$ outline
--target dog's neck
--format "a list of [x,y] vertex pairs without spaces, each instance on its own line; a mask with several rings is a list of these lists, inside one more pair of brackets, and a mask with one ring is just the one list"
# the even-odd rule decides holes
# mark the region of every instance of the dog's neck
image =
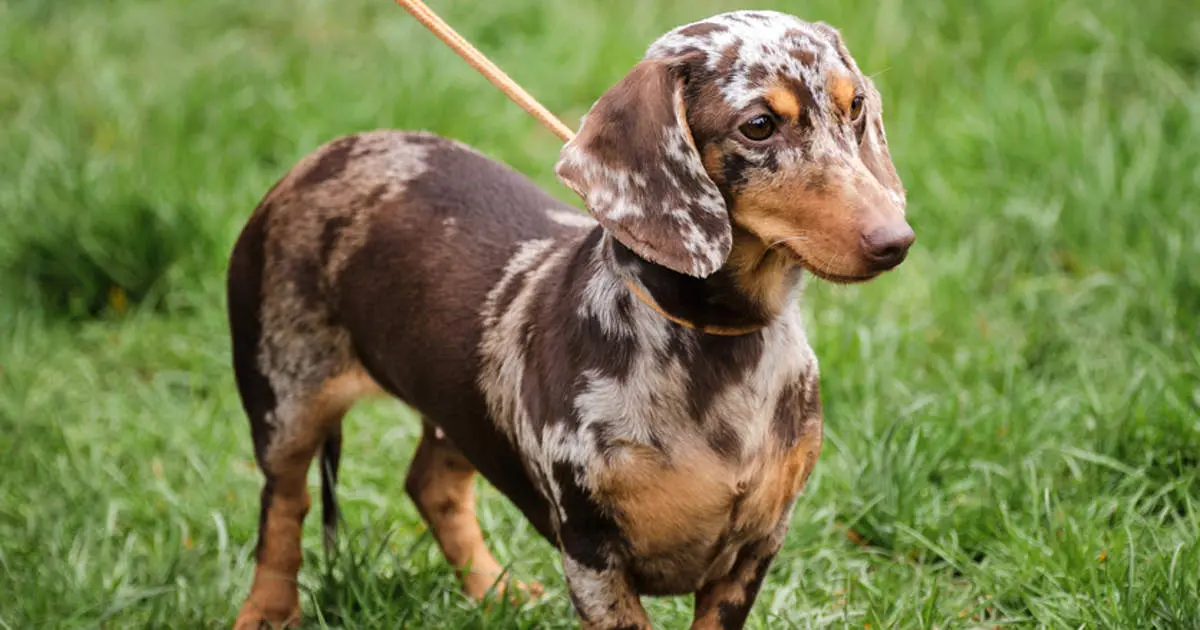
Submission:
[[754,331],[771,325],[791,306],[801,284],[801,269],[785,253],[769,250],[756,237],[735,229],[734,246],[728,261],[720,270],[706,278],[697,278],[676,272],[643,259],[609,235],[605,235],[607,253],[606,260],[614,273],[644,290],[645,296],[670,319],[701,329],[709,328],[733,331]]

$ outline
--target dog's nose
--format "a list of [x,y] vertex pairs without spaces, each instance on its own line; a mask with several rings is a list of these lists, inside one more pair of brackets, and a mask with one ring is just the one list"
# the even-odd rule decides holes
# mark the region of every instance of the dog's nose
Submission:
[[889,270],[897,266],[906,258],[907,252],[915,239],[915,234],[911,227],[905,222],[899,222],[874,229],[863,236],[863,249],[869,265],[873,271],[884,271]]

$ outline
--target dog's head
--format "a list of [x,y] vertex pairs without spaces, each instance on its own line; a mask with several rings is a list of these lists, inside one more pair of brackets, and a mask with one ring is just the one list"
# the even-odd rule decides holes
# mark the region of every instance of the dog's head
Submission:
[[862,75],[835,28],[774,12],[731,12],[672,30],[652,45],[644,59],[592,106],[575,138],[564,147],[555,170],[559,178],[583,198],[589,211],[621,242],[647,260],[687,275],[706,277],[722,267],[731,254],[734,230],[751,235],[763,251],[786,248],[791,260],[824,278],[846,282],[866,280],[901,263],[915,237],[905,218],[906,195],[890,158],[881,117],[881,98],[869,77]]

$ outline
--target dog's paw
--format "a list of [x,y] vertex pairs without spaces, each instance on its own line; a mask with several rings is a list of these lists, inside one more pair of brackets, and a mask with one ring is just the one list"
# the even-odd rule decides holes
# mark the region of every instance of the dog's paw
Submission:
[[298,605],[282,611],[273,613],[265,610],[252,601],[247,599],[233,625],[233,630],[272,630],[297,627],[301,619],[301,613]]
[[528,582],[521,582],[519,581],[514,583],[515,587],[509,594],[510,598],[515,602],[522,602],[535,600],[541,597],[544,593],[544,587],[541,583],[536,581]]
[[505,576],[497,582],[496,575],[490,575],[475,573],[468,576],[463,585],[465,593],[472,599],[478,602],[482,602],[488,599],[489,595],[496,599],[506,597],[511,603],[518,604],[534,600],[544,595],[544,588],[540,583],[535,581],[528,583],[509,579]]

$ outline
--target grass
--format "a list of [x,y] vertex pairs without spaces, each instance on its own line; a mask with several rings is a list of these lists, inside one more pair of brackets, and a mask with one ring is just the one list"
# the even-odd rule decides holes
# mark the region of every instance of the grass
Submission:
[[[907,186],[918,244],[902,269],[864,287],[811,284],[802,306],[823,370],[827,445],[749,625],[755,628],[1200,628],[1200,161],[1200,10],[1192,2],[882,0],[872,3],[812,2],[757,2],[839,25],[861,64],[881,85],[893,155]],[[259,481],[231,375],[221,287],[227,252],[252,206],[295,160],[333,136],[374,127],[423,128],[461,139],[523,170],[565,200],[571,198],[550,173],[559,144],[389,1],[68,1],[8,0],[0,4],[0,526],[0,628],[211,627],[230,623],[251,576]],[[520,577],[544,580],[550,596],[535,604],[481,609],[464,601],[401,486],[418,424],[398,405],[377,402],[350,414],[342,486],[346,534],[335,558],[323,559],[316,524],[307,528],[303,591],[309,627],[575,628],[554,553],[498,494],[484,486],[480,514],[498,557]],[[545,2],[434,2],[447,19],[569,122],[622,75],[654,38],[673,25],[737,6],[730,1],[604,0]],[[649,603],[661,627],[685,627],[691,602],[667,598]]]

